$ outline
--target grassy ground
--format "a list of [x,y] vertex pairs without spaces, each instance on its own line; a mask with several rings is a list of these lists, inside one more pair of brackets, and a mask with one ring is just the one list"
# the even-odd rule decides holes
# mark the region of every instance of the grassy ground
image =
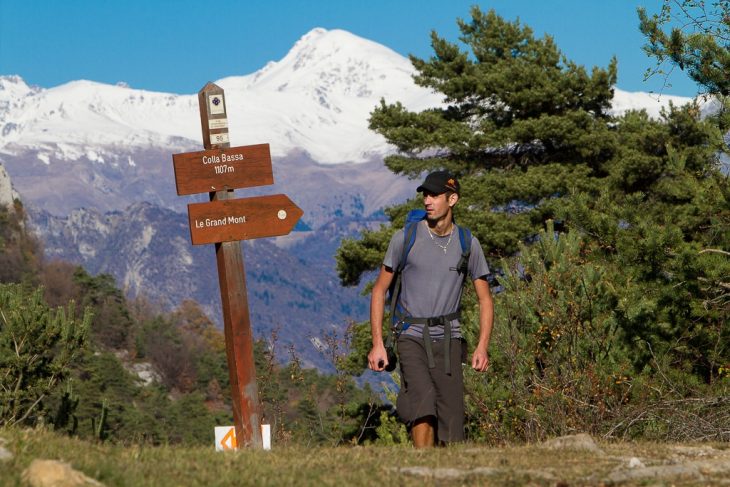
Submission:
[[409,447],[341,447],[337,448],[275,447],[270,451],[215,452],[212,448],[154,447],[96,444],[61,436],[42,430],[0,429],[0,444],[13,455],[11,459],[0,462],[0,486],[22,485],[21,473],[36,458],[60,460],[108,486],[213,486],[224,485],[287,486],[369,486],[382,484],[387,486],[520,485],[730,485],[730,444],[676,445],[639,443],[598,443],[602,452],[551,450],[538,446],[491,447],[467,444],[427,451],[417,451]]

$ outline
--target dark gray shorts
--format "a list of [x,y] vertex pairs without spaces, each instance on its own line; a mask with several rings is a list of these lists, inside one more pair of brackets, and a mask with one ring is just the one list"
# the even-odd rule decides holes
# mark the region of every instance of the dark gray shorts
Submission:
[[464,392],[462,366],[462,347],[465,351],[465,345],[461,339],[453,338],[451,345],[451,375],[446,375],[444,365],[444,347],[443,340],[432,340],[431,344],[434,357],[435,367],[429,368],[423,339],[409,336],[401,336],[397,342],[401,376],[401,386],[396,405],[399,417],[408,425],[423,417],[432,416],[437,417],[437,440],[444,442],[464,441]]

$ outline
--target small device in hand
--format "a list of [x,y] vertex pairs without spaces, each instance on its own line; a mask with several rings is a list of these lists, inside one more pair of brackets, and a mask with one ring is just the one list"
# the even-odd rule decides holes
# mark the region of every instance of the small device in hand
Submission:
[[397,361],[397,356],[393,347],[386,347],[386,351],[388,360],[388,365],[385,367],[385,371],[391,372],[396,369]]

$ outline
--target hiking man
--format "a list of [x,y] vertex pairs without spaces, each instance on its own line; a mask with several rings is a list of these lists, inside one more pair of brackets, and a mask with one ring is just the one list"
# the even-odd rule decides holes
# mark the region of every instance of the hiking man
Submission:
[[464,281],[468,275],[473,282],[479,303],[479,337],[471,361],[472,369],[481,372],[486,371],[489,365],[488,348],[493,322],[493,303],[486,277],[489,271],[481,246],[468,230],[457,227],[453,217],[453,209],[459,199],[460,185],[456,178],[445,171],[437,171],[428,175],[417,191],[423,194],[425,214],[422,219],[396,232],[391,240],[372,291],[370,311],[372,348],[368,356],[368,366],[375,371],[383,371],[389,363],[382,331],[386,293],[394,282],[400,281],[400,292],[390,297],[398,302],[391,304],[396,320],[397,347],[401,370],[401,386],[396,406],[399,416],[408,425],[415,448],[420,448],[464,440],[464,390],[461,364],[466,362],[466,347],[460,331],[460,302]]

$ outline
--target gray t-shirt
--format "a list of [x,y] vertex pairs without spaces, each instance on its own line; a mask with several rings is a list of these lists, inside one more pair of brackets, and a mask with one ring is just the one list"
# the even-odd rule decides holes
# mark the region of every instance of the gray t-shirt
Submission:
[[[407,311],[410,316],[425,318],[446,315],[459,310],[463,275],[457,272],[457,266],[462,254],[458,230],[454,228],[453,234],[441,237],[429,232],[426,221],[418,222],[415,242],[409,253],[402,273],[400,303]],[[471,281],[487,276],[489,269],[481,247],[476,237],[472,237],[468,270]],[[383,264],[390,269],[396,268],[402,255],[404,242],[404,230],[400,229],[393,235],[384,259]],[[403,334],[422,337],[422,325],[411,324]],[[430,335],[434,338],[443,338],[444,333],[443,326],[430,327]],[[452,337],[461,337],[459,321],[452,320]]]

